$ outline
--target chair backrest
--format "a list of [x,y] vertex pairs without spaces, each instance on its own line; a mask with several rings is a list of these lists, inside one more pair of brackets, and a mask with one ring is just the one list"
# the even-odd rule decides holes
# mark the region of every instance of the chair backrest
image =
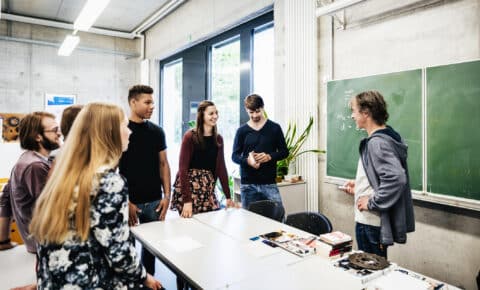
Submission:
[[285,211],[284,208],[281,204],[274,201],[268,200],[261,200],[263,201],[258,201],[250,203],[248,210],[261,215],[275,220],[280,222],[284,222],[283,221],[285,215]]
[[315,235],[318,235],[331,232],[332,230],[332,225],[328,218],[324,215],[320,213],[316,212],[298,212],[300,213],[295,213],[288,215],[285,222],[286,224],[297,228]]

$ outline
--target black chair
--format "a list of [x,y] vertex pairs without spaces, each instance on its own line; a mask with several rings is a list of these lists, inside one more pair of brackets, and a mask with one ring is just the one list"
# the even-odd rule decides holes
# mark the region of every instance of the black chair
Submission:
[[288,215],[285,222],[286,224],[302,230],[310,233],[316,235],[332,232],[332,225],[328,218],[324,215],[320,213],[316,212],[298,212],[300,213],[295,213]]
[[285,212],[284,207],[280,204],[276,202],[269,200],[261,200],[263,201],[258,201],[250,203],[248,210],[261,215],[275,220],[280,222],[284,222],[283,221],[285,215]]

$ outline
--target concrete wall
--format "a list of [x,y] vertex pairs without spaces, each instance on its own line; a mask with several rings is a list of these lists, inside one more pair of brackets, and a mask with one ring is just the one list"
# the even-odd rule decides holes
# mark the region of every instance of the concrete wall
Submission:
[[[406,1],[389,1],[367,1],[346,10],[346,30],[338,29],[339,24],[335,21],[332,36],[332,18],[327,16],[319,18],[319,95],[321,107],[320,125],[321,135],[321,147],[326,148],[326,86],[325,79],[342,79],[410,69],[441,64],[453,63],[480,58],[480,0],[440,1]],[[416,221],[416,232],[409,234],[407,245],[396,245],[389,249],[389,258],[403,266],[455,285],[460,285],[468,289],[476,289],[475,277],[480,269],[480,222],[479,213],[457,210],[441,206],[429,206],[417,203],[415,207]],[[336,186],[321,181],[319,206],[320,210],[330,218],[335,227],[354,235],[353,198],[336,189]],[[325,175],[326,161],[321,161],[320,166],[322,180]]]
[[[140,53],[140,45],[138,40],[123,39],[85,33],[79,33],[81,40],[78,48],[68,57],[57,56],[58,46],[53,46],[62,42],[66,34],[71,32],[65,30],[14,22],[0,21],[0,112],[13,112],[26,113],[36,110],[43,110],[45,93],[66,94],[72,94],[77,95],[77,103],[85,103],[96,100],[115,103],[127,107],[126,97],[129,86],[137,83],[140,79],[140,67],[138,57]],[[37,44],[27,43],[23,40],[35,40]]]

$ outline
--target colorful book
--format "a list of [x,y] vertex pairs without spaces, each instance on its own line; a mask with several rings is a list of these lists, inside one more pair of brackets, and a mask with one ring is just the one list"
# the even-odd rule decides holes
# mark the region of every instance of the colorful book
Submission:
[[351,251],[352,249],[352,241],[346,242],[339,244],[335,245],[331,245],[323,241],[319,240],[318,240],[315,245],[316,249],[316,254],[324,257],[328,257],[330,258],[334,257],[338,257],[342,255]]

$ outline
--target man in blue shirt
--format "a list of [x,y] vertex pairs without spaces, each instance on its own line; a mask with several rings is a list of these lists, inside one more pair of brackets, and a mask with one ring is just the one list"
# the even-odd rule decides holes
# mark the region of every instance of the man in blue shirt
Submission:
[[241,185],[240,186],[242,203],[242,207],[248,209],[250,203],[261,200],[272,200],[282,205],[282,201],[275,181],[276,175],[276,162],[287,157],[289,153],[281,127],[276,123],[265,118],[263,99],[259,95],[253,94],[246,97],[244,101],[245,108],[249,116],[249,121],[238,129],[234,141],[232,159],[234,162],[240,165]]

